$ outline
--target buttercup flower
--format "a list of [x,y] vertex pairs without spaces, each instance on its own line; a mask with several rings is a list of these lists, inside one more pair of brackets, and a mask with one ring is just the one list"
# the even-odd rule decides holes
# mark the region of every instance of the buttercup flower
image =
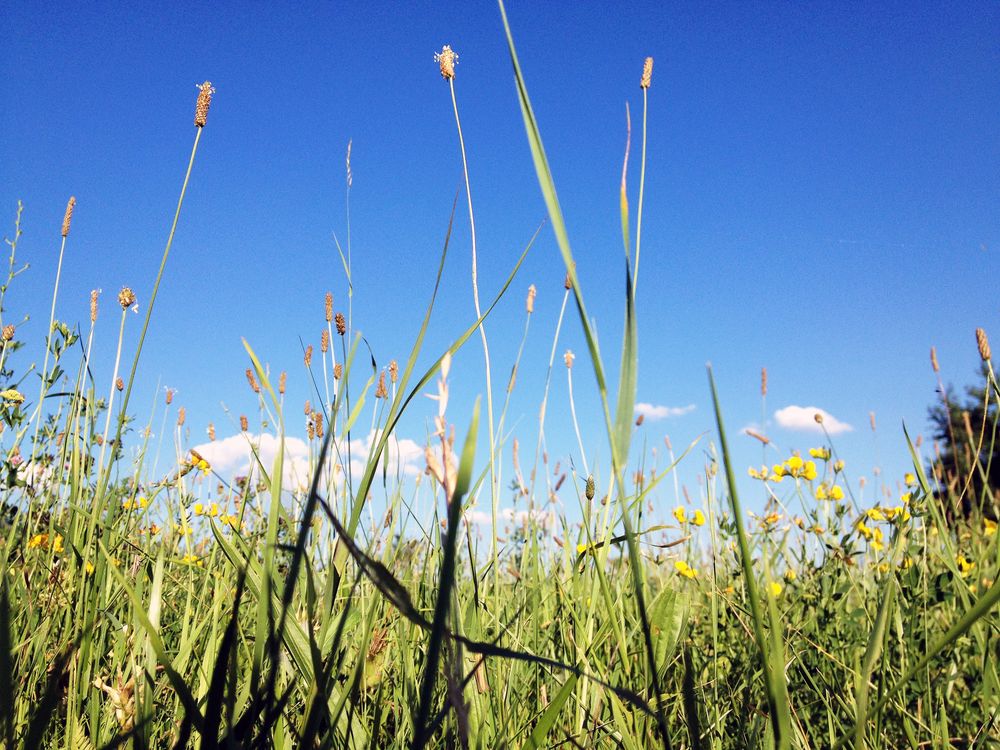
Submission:
[[959,554],[956,558],[956,564],[962,577],[966,577],[975,567],[975,563],[973,559],[966,558],[963,554]]
[[679,574],[690,579],[697,577],[697,571],[689,566],[684,560],[677,560],[674,564],[675,569],[677,570]]

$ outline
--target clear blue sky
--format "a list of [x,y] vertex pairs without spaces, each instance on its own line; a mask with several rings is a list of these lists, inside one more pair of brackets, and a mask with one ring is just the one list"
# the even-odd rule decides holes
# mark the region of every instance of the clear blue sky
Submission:
[[[946,380],[967,383],[978,366],[973,330],[983,325],[1000,348],[1000,137],[1000,7],[995,3],[899,3],[849,7],[839,3],[511,3],[508,11],[579,263],[579,272],[610,368],[617,368],[623,293],[617,200],[628,102],[637,126],[642,103],[638,82],[644,56],[656,58],[650,101],[648,174],[639,299],[640,359],[639,401],[694,411],[643,425],[639,444],[659,445],[667,433],[677,447],[714,428],[703,364],[713,362],[739,466],[760,461],[760,447],[737,429],[760,421],[759,370],[770,369],[766,430],[783,452],[819,444],[816,437],[775,425],[774,411],[791,405],[820,407],[855,429],[835,438],[855,477],[879,462],[892,479],[908,464],[899,424],[922,433],[936,388],[927,353],[936,344]],[[44,333],[65,201],[78,196],[56,317],[85,323],[89,290],[103,288],[98,357],[110,371],[117,325],[113,294],[125,283],[147,302],[191,145],[195,84],[209,78],[217,89],[143,359],[135,412],[147,415],[157,383],[177,388],[196,445],[210,421],[228,435],[222,401],[236,414],[254,412],[240,337],[246,337],[274,370],[288,369],[291,418],[309,394],[298,338],[318,346],[326,290],[345,308],[346,285],[331,233],[346,239],[344,154],[353,138],[351,211],[355,327],[365,333],[380,364],[406,356],[428,296],[450,209],[463,180],[450,99],[432,55],[447,43],[460,54],[456,83],[469,155],[479,237],[481,290],[488,299],[545,215],[521,122],[498,9],[492,3],[355,4],[341,3],[55,4],[29,1],[4,6],[0,67],[0,218],[9,236],[18,199],[25,201],[21,256],[32,268],[12,286],[6,317],[33,316],[18,336],[38,342]],[[525,290],[538,285],[536,310],[511,412],[523,441],[532,445],[544,371],[562,292],[563,270],[551,231],[546,228],[489,327],[499,399],[520,336]],[[461,200],[441,300],[425,352],[437,352],[472,320],[468,217]],[[575,392],[589,450],[607,459],[578,322],[570,316],[558,349],[578,352]],[[481,349],[473,339],[453,368],[452,416],[463,430],[471,402],[483,389]],[[576,453],[566,413],[565,372],[557,366],[548,429],[553,458]],[[405,429],[419,441],[434,404],[421,401]],[[679,475],[694,492],[707,437]],[[639,171],[634,157],[630,179],[634,206]],[[878,436],[867,427],[870,410],[878,415]],[[129,322],[133,345],[141,318]]]

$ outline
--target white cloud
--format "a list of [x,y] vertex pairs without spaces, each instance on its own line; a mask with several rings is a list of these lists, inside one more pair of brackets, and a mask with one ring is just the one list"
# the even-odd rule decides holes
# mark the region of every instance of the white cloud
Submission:
[[656,421],[671,417],[683,416],[694,411],[696,407],[693,403],[683,407],[672,407],[641,402],[635,405],[635,413],[642,416],[649,421]]
[[[531,511],[523,510],[515,510],[511,508],[498,509],[498,523],[506,523],[518,526],[524,525],[529,519],[533,519],[541,529],[550,531],[555,529],[557,517],[553,510],[535,510]],[[491,512],[476,510],[470,510],[464,514],[464,518],[469,523],[477,525],[489,525],[493,522]]]
[[[258,457],[269,474],[280,446],[278,438],[271,434],[240,433],[223,439],[197,445],[193,448],[208,461],[214,471],[225,477],[247,474],[255,463],[250,443],[256,446]],[[283,486],[290,488],[307,488],[312,478],[309,444],[299,438],[286,436],[283,473]],[[390,475],[400,471],[408,477],[422,472],[423,450],[419,444],[407,438],[398,439],[394,437],[387,442],[388,468]],[[380,433],[373,431],[363,438],[355,438],[350,442],[351,468],[355,477],[361,477],[370,448],[380,437]],[[329,460],[333,466],[347,462],[347,441],[339,441],[331,450]]]
[[[785,429],[818,433],[822,433],[824,428],[832,435],[854,430],[852,426],[837,419],[826,411],[818,407],[790,405],[776,411],[774,415],[777,424]],[[821,426],[816,420],[817,413],[823,421]]]

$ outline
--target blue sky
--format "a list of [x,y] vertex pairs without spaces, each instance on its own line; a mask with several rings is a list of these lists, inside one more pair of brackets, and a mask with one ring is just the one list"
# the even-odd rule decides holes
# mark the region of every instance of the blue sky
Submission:
[[[1000,109],[1000,8],[994,3],[890,3],[871,8],[837,3],[511,3],[508,12],[578,260],[581,281],[610,368],[617,368],[623,294],[617,200],[628,102],[637,140],[642,101],[638,83],[644,56],[654,56],[641,277],[639,282],[640,402],[691,411],[642,425],[636,446],[658,447],[667,433],[676,448],[706,434],[679,474],[693,492],[714,428],[704,365],[712,361],[739,467],[761,460],[761,446],[737,430],[761,422],[760,367],[771,373],[764,429],[778,445],[770,461],[820,443],[814,435],[775,424],[779,408],[817,406],[853,428],[834,439],[856,478],[880,463],[888,480],[900,477],[909,462],[899,425],[921,433],[936,389],[927,351],[936,345],[945,380],[965,384],[976,374],[975,327],[1000,337],[996,281],[1000,276],[1000,147],[995,120]],[[20,258],[32,264],[8,293],[6,319],[32,314],[18,337],[40,341],[47,316],[65,199],[78,196],[56,317],[85,322],[90,289],[103,288],[97,378],[109,379],[117,326],[113,296],[124,283],[135,288],[142,308],[152,288],[194,132],[195,84],[209,79],[217,89],[142,362],[134,411],[148,415],[158,385],[177,388],[195,446],[211,421],[221,435],[233,433],[221,401],[236,415],[255,411],[240,337],[246,337],[274,371],[288,369],[290,420],[310,393],[299,340],[318,346],[326,290],[344,310],[347,287],[331,233],[346,241],[344,156],[353,140],[351,212],[355,328],[364,333],[380,365],[407,354],[429,294],[453,199],[463,183],[450,97],[432,56],[447,43],[459,53],[456,87],[469,156],[478,234],[481,293],[490,298],[545,215],[520,117],[498,9],[490,3],[354,4],[341,3],[73,4],[26,2],[6,7],[0,67],[0,218],[9,236],[18,199],[25,202]],[[553,237],[546,227],[489,326],[498,399],[520,339],[526,287],[537,284],[538,298],[508,423],[531,445],[565,275]],[[468,216],[460,200],[439,306],[424,353],[437,353],[472,321]],[[558,350],[578,353],[574,388],[591,462],[607,462],[607,451],[578,321],[568,316]],[[483,389],[481,348],[473,339],[454,364],[451,416],[463,427],[473,400]],[[557,358],[547,431],[553,460],[577,453],[567,410],[565,371]],[[420,401],[404,430],[419,442],[435,411]],[[634,208],[639,175],[634,147],[629,186]],[[128,321],[133,347],[141,318]]]

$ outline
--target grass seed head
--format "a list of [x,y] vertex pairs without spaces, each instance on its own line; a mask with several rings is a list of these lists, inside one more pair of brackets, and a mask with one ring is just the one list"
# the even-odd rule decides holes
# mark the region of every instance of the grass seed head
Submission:
[[394,359],[390,361],[389,368],[390,381],[394,384],[398,381],[398,362]]
[[240,428],[242,432],[248,432],[248,418],[244,415],[240,415]]
[[343,368],[342,364],[338,363],[334,366],[334,377],[338,382],[341,378],[343,373]]
[[939,364],[936,351],[936,347],[932,346],[930,350],[930,358],[933,370],[937,374],[940,370]]
[[201,128],[206,125],[208,111],[215,91],[210,81],[206,81],[199,85],[199,93],[196,104],[196,109],[194,123],[197,127]]
[[123,378],[120,376],[115,379],[115,385],[116,389],[120,392],[124,390],[124,383]]
[[648,89],[651,84],[651,77],[653,65],[653,57],[646,57],[644,63],[640,86],[643,89]]
[[312,358],[313,352],[313,346],[309,344],[306,348],[304,355],[304,363],[307,368],[311,367]]
[[387,397],[388,393],[386,386],[386,374],[384,369],[380,373],[375,395],[376,399]]
[[985,330],[977,327],[976,332],[977,345],[981,359],[985,362],[991,359],[991,352],[989,342]]
[[177,425],[178,427],[182,427],[186,420],[186,410],[183,406],[179,408],[178,412]]
[[255,394],[260,394],[260,387],[256,380],[252,368],[246,368],[245,372],[248,383]]
[[168,406],[172,403],[175,391],[168,387],[165,391],[165,402]]
[[136,297],[132,289],[124,285],[118,295],[118,301],[123,310],[127,310],[130,307],[136,305]]
[[304,406],[304,414],[307,416],[311,415],[312,412],[310,400],[306,399]]
[[213,423],[209,422],[207,429],[207,434],[210,441],[214,442],[216,438],[215,428]]
[[338,335],[343,336],[346,334],[346,320],[342,312],[338,312],[335,316],[335,324]]
[[352,186],[353,178],[351,163],[352,139],[348,143],[346,154],[345,162],[346,168],[346,180],[348,189]]
[[16,330],[15,326],[13,324],[9,324],[4,326],[2,330],[2,334],[0,334],[0,338],[5,342],[13,340]]
[[61,236],[65,238],[69,234],[72,217],[76,202],[75,196],[71,196],[68,201],[62,223]]
[[764,366],[761,370],[761,393],[762,397],[766,396],[768,387],[768,375],[767,368]]
[[278,390],[280,395],[284,395],[286,391],[287,372],[283,371],[279,374]]
[[568,369],[572,369],[575,356],[571,350],[567,350],[564,355],[564,361],[565,365]]
[[596,493],[596,487],[594,479],[592,475],[587,478],[585,490],[585,495],[588,501],[593,500]]
[[449,45],[444,45],[441,52],[435,54],[435,61],[439,63],[440,71],[443,78],[447,80],[452,80],[455,76],[455,66],[458,61],[458,55],[453,51]]
[[327,353],[329,349],[329,330],[324,329],[321,334],[321,340],[320,345],[322,353]]
[[537,293],[536,286],[533,284],[529,286],[527,295],[526,304],[526,312],[529,314],[533,313],[534,309],[534,305],[535,299]]
[[92,324],[96,322],[98,309],[98,298],[101,291],[96,289],[91,291],[90,296],[90,320]]
[[328,292],[325,295],[325,299],[324,303],[325,307],[325,319],[329,324],[333,319],[333,297],[332,293]]

